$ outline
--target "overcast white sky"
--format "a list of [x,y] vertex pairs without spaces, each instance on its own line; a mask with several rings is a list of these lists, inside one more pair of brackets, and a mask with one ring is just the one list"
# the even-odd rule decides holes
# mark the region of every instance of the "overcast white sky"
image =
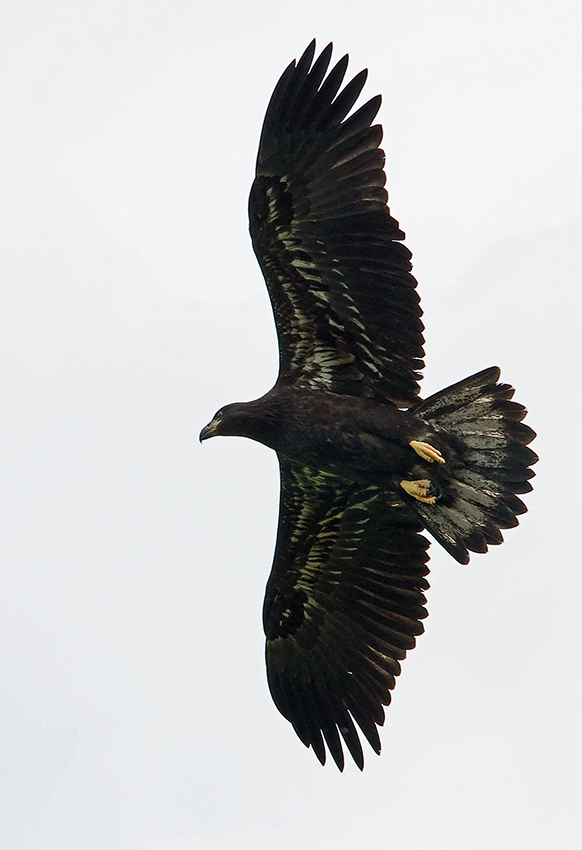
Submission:
[[[2,404],[0,544],[0,844],[16,850],[214,850],[372,846],[397,850],[578,850],[582,845],[580,814],[580,562],[579,403],[582,11],[576,0],[464,0],[251,2],[156,0],[18,3],[5,13],[0,54],[5,141],[1,169],[2,293],[0,359]],[[276,533],[278,482],[275,455],[255,443],[234,439],[198,444],[198,432],[222,403],[261,396],[276,378],[277,354],[270,305],[247,235],[246,206],[262,119],[272,89],[286,64],[315,37],[351,55],[350,72],[370,68],[367,96],[381,92],[391,209],[407,233],[427,317],[426,395],[485,366],[498,364],[530,411],[541,460],[528,514],[504,545],[462,567],[433,546],[428,630],[406,662],[387,715],[381,759],[366,750],[366,770],[322,768],[271,703],[264,673],[261,606]]]

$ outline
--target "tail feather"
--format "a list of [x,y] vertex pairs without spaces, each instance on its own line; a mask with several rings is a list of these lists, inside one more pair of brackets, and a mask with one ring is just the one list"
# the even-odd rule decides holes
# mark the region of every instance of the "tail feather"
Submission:
[[444,497],[434,505],[419,503],[415,505],[427,528],[451,555],[462,563],[469,563],[469,551],[484,553],[489,546],[504,542],[501,530],[518,526],[517,517],[528,510],[518,495],[532,490],[530,480],[535,474],[530,468],[539,458],[527,445],[535,438],[535,432],[522,422],[527,412],[524,406],[512,401],[514,390],[510,385],[498,382],[501,370],[491,367],[445,389],[425,400],[413,412],[444,433],[454,447],[455,461],[441,466],[435,473]]

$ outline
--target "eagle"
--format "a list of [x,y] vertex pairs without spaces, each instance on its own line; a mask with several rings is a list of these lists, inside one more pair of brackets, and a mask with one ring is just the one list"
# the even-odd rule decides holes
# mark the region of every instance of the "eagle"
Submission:
[[360,733],[379,755],[379,732],[403,660],[422,632],[426,609],[428,541],[421,532],[425,529],[461,565],[469,562],[469,552],[485,553],[489,545],[503,543],[502,530],[514,527],[527,508],[518,496],[530,491],[536,455],[528,445],[536,435],[523,421],[527,409],[513,400],[514,387],[500,381],[500,369],[489,367],[423,400],[419,394],[424,352],[422,313],[404,235],[387,207],[381,125],[373,123],[382,101],[377,95],[352,112],[368,75],[364,69],[342,88],[348,63],[347,54],[330,69],[332,43],[315,58],[315,39],[298,60],[290,63],[274,89],[263,124],[249,206],[251,241],[268,289],[278,334],[279,372],[275,386],[258,400],[225,405],[200,432],[200,441],[219,435],[244,436],[275,450],[280,464],[280,509],[274,557],[263,608],[268,683],[275,705],[323,765],[328,750],[340,771],[345,767],[342,740],[360,770],[364,764]]

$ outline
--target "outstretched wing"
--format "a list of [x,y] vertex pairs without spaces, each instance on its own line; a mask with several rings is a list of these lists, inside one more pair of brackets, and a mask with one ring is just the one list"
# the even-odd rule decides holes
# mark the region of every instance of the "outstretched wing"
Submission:
[[363,755],[354,720],[377,754],[381,751],[377,727],[384,723],[384,705],[388,705],[401,662],[423,629],[421,621],[426,615],[424,591],[427,587],[428,541],[418,533],[423,527],[413,512],[395,497],[372,486],[361,486],[281,459],[281,497],[278,535],[272,571],[267,586],[264,608],[267,671],[270,690],[277,707],[291,723],[305,746],[312,746],[322,765],[326,758],[325,742],[341,771],[344,763],[340,733],[357,765],[363,769]]
[[345,55],[325,77],[333,49],[330,43],[312,65],[316,41],[312,42],[298,62],[290,64],[275,87],[264,122],[249,205],[250,228],[253,246],[264,275],[274,311],[280,350],[280,382],[337,393],[390,399],[403,407],[416,402],[423,354],[422,315],[410,261],[411,254],[401,241],[405,236],[387,207],[381,125],[372,125],[382,99],[377,95],[346,119],[364,85],[368,71],[362,71],[338,93],[349,61]]

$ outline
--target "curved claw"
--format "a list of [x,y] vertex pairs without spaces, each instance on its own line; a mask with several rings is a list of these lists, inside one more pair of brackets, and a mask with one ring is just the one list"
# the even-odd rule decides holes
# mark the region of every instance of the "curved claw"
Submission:
[[424,460],[431,463],[435,462],[442,463],[446,463],[440,451],[429,444],[421,441],[412,440],[408,443],[418,455]]
[[426,504],[435,504],[438,498],[438,492],[436,487],[428,479],[420,479],[422,480],[406,481],[407,480],[400,481],[400,485],[409,495]]

